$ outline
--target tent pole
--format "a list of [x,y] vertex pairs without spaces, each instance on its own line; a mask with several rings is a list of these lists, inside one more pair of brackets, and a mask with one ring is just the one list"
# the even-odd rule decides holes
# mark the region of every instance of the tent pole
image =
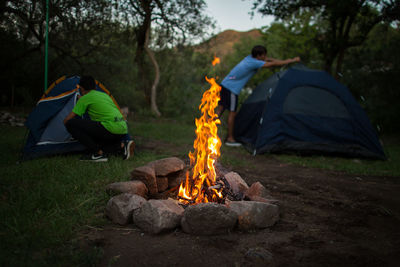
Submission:
[[44,85],[44,91],[48,90],[47,89],[48,73],[48,31],[49,25],[48,27],[49,21],[49,0],[46,0],[46,26],[45,43],[45,68]]

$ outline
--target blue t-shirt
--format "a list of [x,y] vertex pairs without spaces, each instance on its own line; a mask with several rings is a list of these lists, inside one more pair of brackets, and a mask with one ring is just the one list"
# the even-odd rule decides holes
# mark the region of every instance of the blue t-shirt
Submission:
[[220,84],[238,96],[242,89],[249,80],[265,63],[264,61],[254,58],[250,55],[248,55],[232,69],[228,75],[227,75]]

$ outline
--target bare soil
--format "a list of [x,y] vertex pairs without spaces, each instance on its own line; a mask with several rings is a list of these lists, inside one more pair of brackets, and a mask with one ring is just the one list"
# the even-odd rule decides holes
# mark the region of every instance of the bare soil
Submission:
[[[225,167],[230,170],[238,172],[249,185],[259,180],[271,193],[272,197],[278,200],[281,213],[280,220],[272,227],[252,232],[243,232],[235,231],[227,235],[211,236],[194,236],[186,234],[180,230],[159,235],[152,235],[144,233],[133,225],[122,227],[110,223],[102,229],[90,231],[97,241],[90,243],[100,245],[104,252],[99,266],[400,266],[400,177],[382,177],[351,175],[344,173],[308,168],[279,162],[274,157],[254,156],[233,151],[239,157],[252,165],[245,168]],[[173,147],[166,146],[164,148],[173,154]],[[142,147],[149,149],[153,146],[148,144]]]

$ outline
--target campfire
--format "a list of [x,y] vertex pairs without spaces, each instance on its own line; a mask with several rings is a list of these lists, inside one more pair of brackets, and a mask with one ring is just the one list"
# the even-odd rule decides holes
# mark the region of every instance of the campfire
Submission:
[[[195,120],[196,130],[196,138],[193,146],[194,152],[189,152],[191,171],[186,171],[186,179],[181,184],[179,188],[178,197],[179,202],[183,204],[194,204],[212,202],[224,203],[225,196],[229,191],[227,187],[228,183],[222,179],[216,177],[216,162],[220,154],[221,141],[217,133],[217,125],[221,123],[215,111],[218,105],[220,98],[221,87],[216,83],[215,78],[205,78],[210,85],[210,88],[204,92],[199,109],[202,114],[200,118]],[[220,63],[220,58],[214,56],[212,63],[213,66]]]
[[[131,181],[114,183],[107,186],[106,190],[111,194],[118,193],[108,201],[106,209],[106,216],[116,223],[123,225],[133,223],[143,231],[155,234],[180,227],[184,232],[199,235],[208,235],[228,233],[236,227],[242,230],[266,228],[273,225],[279,219],[279,209],[276,205],[276,200],[271,199],[269,192],[261,183],[255,182],[250,186],[235,172],[229,172],[217,167],[217,161],[220,156],[221,141],[217,133],[220,121],[215,111],[219,101],[221,88],[213,78],[204,77],[211,87],[204,92],[199,108],[201,112],[200,118],[195,118],[196,136],[193,146],[194,150],[189,152],[189,166],[180,159],[175,157],[160,159],[134,169],[131,173]],[[220,59],[214,56],[213,65],[220,63]]]
[[209,79],[206,77],[211,86],[203,95],[199,108],[202,114],[200,118],[195,120],[196,128],[196,138],[193,146],[194,152],[189,152],[190,166],[193,167],[191,171],[187,171],[185,182],[180,185],[178,196],[180,202],[184,204],[190,204],[212,202],[219,202],[223,197],[220,186],[216,184],[216,175],[215,164],[220,154],[221,141],[217,134],[217,125],[221,123],[214,111],[218,104],[221,87],[216,83],[214,78]]

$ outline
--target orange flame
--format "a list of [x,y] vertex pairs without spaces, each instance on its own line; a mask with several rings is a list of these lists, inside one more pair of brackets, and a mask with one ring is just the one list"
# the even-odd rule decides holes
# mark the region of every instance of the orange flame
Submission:
[[211,86],[203,95],[199,108],[203,114],[200,118],[195,120],[196,128],[196,138],[193,146],[194,152],[189,152],[190,166],[194,166],[192,169],[192,177],[189,177],[189,172],[186,173],[186,181],[181,183],[178,194],[179,202],[186,204],[203,203],[217,200],[222,198],[222,193],[216,188],[212,188],[216,183],[216,178],[215,163],[220,154],[221,141],[217,134],[217,125],[221,123],[214,111],[217,106],[220,99],[220,93],[221,87],[216,83],[214,78],[209,79],[206,77],[207,81]]
[[214,55],[214,60],[212,61],[212,65],[215,66],[215,65],[220,63],[220,58],[215,56]]

